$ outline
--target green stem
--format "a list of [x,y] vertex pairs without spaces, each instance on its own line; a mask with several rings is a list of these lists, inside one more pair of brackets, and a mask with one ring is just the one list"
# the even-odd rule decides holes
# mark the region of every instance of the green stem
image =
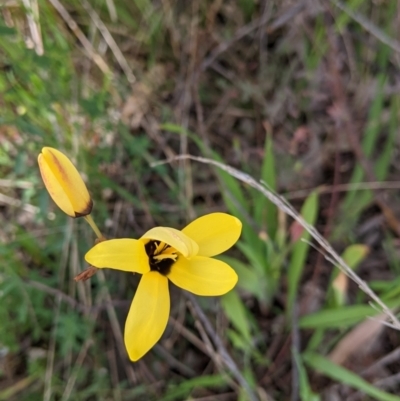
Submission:
[[98,238],[100,239],[104,239],[103,235],[102,234],[94,221],[91,215],[90,214],[85,216],[84,217],[84,218],[88,223],[95,233]]

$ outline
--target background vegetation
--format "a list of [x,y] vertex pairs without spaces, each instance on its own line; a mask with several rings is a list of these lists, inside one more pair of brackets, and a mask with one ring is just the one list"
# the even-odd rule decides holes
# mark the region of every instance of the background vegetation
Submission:
[[188,153],[223,161],[261,180],[287,198],[323,235],[390,308],[400,307],[399,138],[400,73],[399,3],[392,0],[307,1],[219,0],[194,1],[148,0],[3,0],[0,7],[0,219],[0,400],[224,400],[249,399],[249,395],[226,366],[193,305],[172,285],[172,311],[167,331],[157,346],[137,364],[128,362],[120,333],[137,284],[137,277],[110,270],[78,285],[72,278],[86,267],[82,256],[92,245],[95,237],[83,221],[66,218],[52,203],[40,180],[36,159],[43,146],[54,146],[69,155],[84,175],[95,202],[93,217],[107,237],[137,237],[156,224],[180,228],[198,215],[223,210],[239,216],[245,226],[239,245],[224,256],[240,275],[238,288],[221,299],[197,298],[258,400],[400,400],[399,332],[380,323],[386,318],[369,303],[369,298],[324,258],[324,251],[312,246],[302,228],[254,190],[215,168],[187,160],[152,168],[152,162]]

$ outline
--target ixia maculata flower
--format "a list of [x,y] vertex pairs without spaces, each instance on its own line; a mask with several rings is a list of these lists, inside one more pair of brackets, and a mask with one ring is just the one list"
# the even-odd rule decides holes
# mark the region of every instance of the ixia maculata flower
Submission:
[[127,317],[124,334],[125,343],[130,359],[136,361],[149,351],[160,338],[166,327],[170,311],[169,280],[179,287],[198,295],[207,296],[216,296],[225,294],[234,287],[238,279],[234,270],[227,264],[211,257],[218,255],[233,246],[240,236],[242,225],[238,219],[230,215],[222,213],[213,213],[198,218],[180,231],[169,227],[156,227],[148,231],[139,239],[114,239],[101,242],[94,246],[85,256],[86,262],[98,268],[110,268],[142,274],[141,279]]

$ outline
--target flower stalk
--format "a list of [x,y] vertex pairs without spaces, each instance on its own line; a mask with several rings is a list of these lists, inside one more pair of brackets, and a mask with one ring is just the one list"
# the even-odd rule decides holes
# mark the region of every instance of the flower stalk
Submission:
[[102,234],[98,227],[94,221],[91,215],[90,214],[85,216],[84,217],[85,221],[88,223],[96,235],[99,241],[100,240],[105,240],[105,238]]

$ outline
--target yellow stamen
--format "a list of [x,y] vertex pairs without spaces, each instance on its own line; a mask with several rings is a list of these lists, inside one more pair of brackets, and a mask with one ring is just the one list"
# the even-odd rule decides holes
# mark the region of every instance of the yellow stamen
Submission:
[[157,255],[153,256],[153,259],[160,261],[166,259],[171,259],[175,261],[177,260],[177,254],[159,254],[161,255]]
[[172,255],[176,254],[177,251],[173,248],[171,247],[169,247],[162,252],[165,255]]
[[167,247],[167,246],[164,242],[160,242],[157,246],[154,252],[155,255],[160,254],[163,250],[163,249]]

